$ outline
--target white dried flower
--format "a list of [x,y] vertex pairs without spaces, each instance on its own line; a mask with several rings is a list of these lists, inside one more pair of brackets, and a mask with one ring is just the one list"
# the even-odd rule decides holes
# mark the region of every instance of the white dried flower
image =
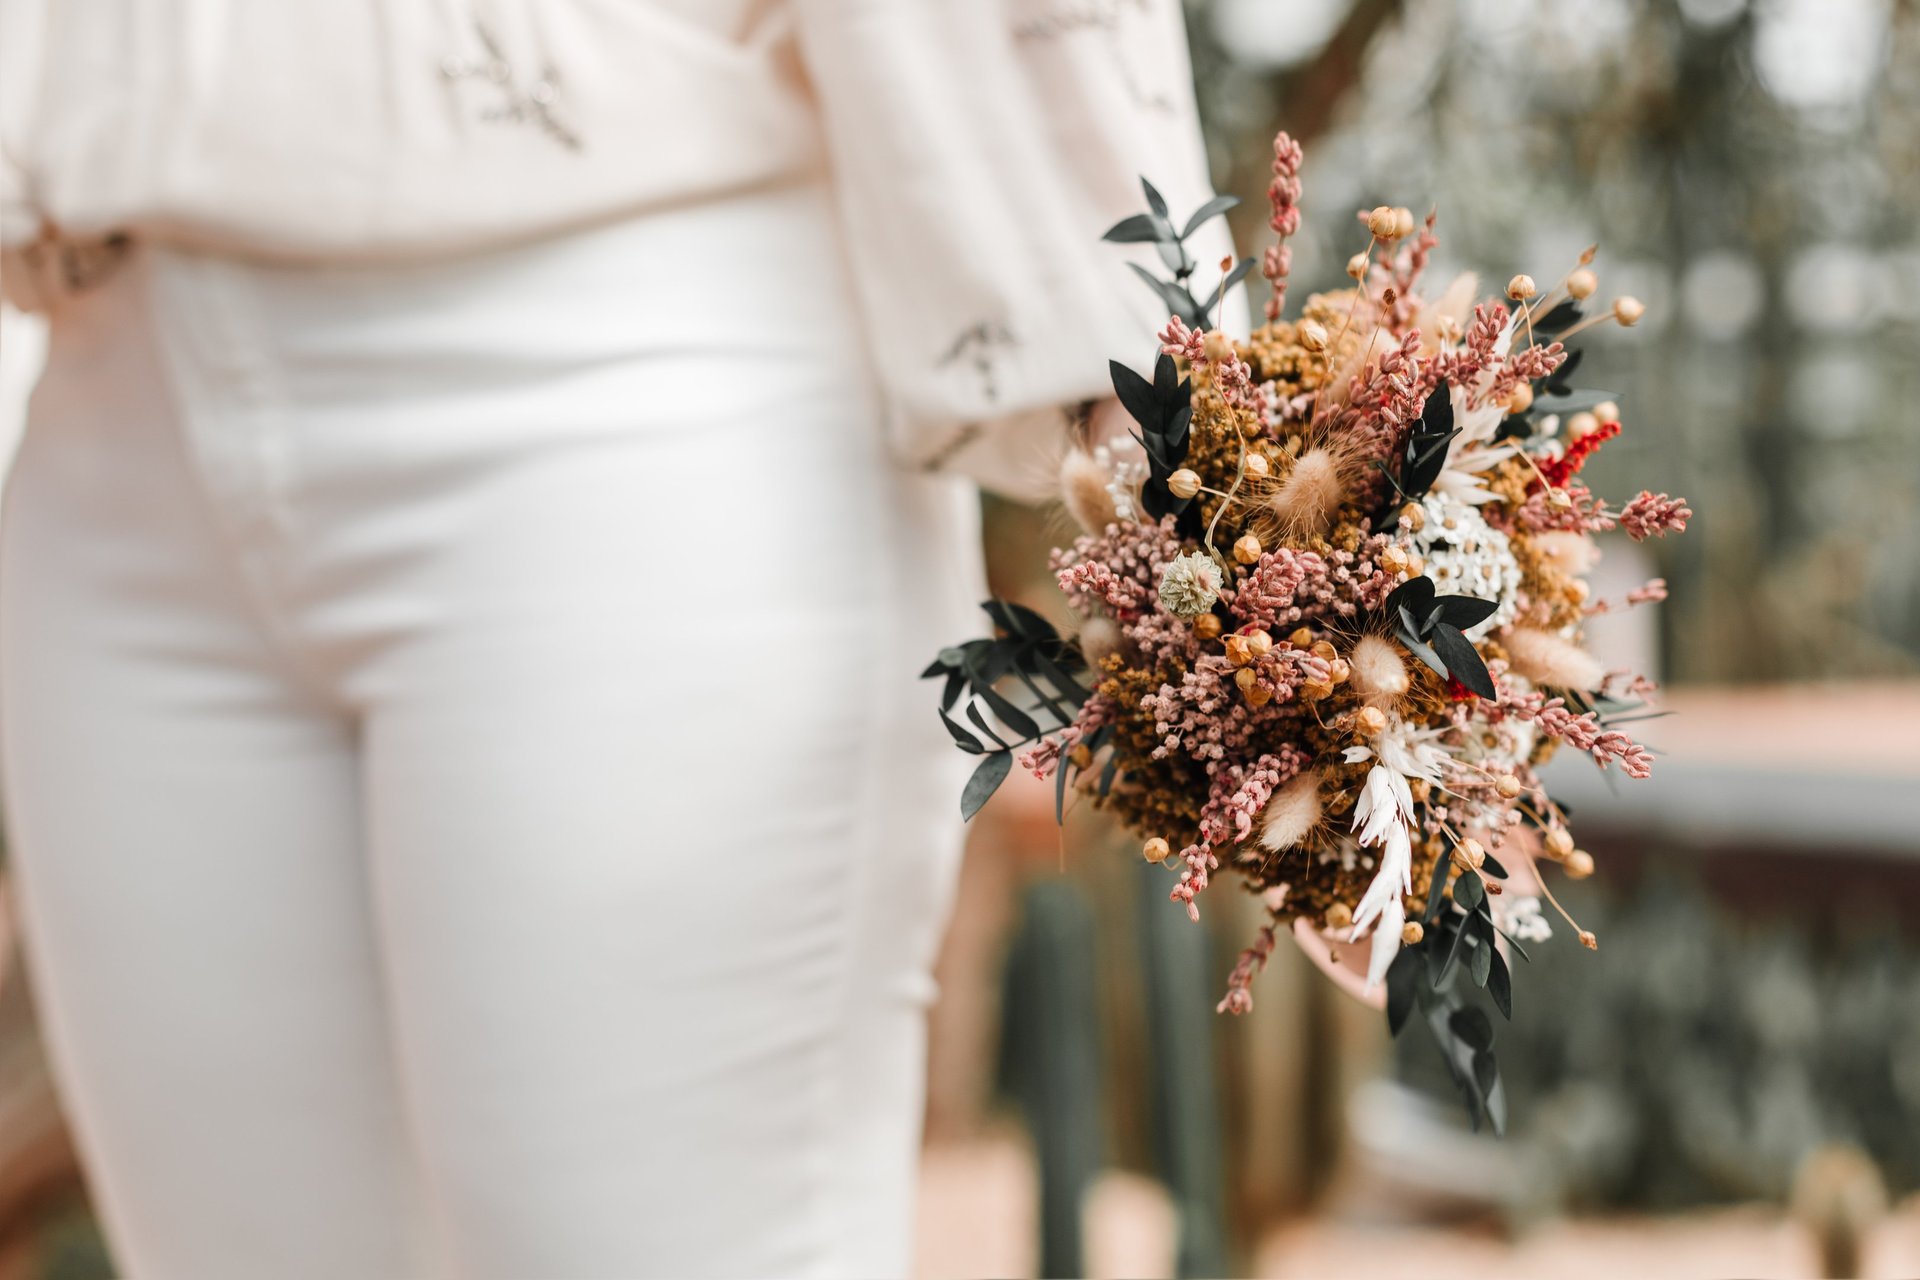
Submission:
[[1512,620],[1519,610],[1516,596],[1522,575],[1506,534],[1491,528],[1476,507],[1447,494],[1434,492],[1423,499],[1424,523],[1412,536],[1413,547],[1425,561],[1426,571],[1440,595],[1465,595],[1496,602],[1496,612],[1463,633],[1471,640],[1492,634]]
[[1110,477],[1107,487],[1118,521],[1129,522],[1140,520],[1142,514],[1137,508],[1137,499],[1142,483],[1149,478],[1150,468],[1144,452],[1136,442],[1128,440],[1095,446],[1093,457],[1108,470]]
[[1550,924],[1541,911],[1540,898],[1533,896],[1503,897],[1494,901],[1494,909],[1502,929],[1516,939],[1525,942],[1544,942],[1551,939],[1552,931]]
[[1200,552],[1191,552],[1176,557],[1166,568],[1159,589],[1159,601],[1167,611],[1179,617],[1191,618],[1210,611],[1218,598],[1222,583],[1221,571],[1211,558]]

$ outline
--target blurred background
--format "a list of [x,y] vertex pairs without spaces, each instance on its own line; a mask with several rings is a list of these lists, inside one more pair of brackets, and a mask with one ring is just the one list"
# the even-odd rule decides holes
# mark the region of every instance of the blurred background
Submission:
[[[1359,207],[1438,205],[1442,240],[1434,274],[1558,279],[1593,242],[1604,292],[1636,294],[1650,309],[1637,328],[1597,330],[1580,382],[1619,392],[1627,430],[1588,470],[1597,491],[1683,493],[1698,514],[1684,538],[1609,546],[1596,594],[1617,596],[1656,573],[1672,585],[1666,605],[1596,620],[1596,647],[1662,677],[1674,716],[1641,727],[1661,756],[1652,781],[1613,788],[1583,759],[1560,759],[1554,779],[1600,869],[1563,896],[1601,942],[1596,955],[1556,938],[1515,973],[1516,1020],[1498,1031],[1512,1114],[1506,1139],[1474,1133],[1425,1039],[1389,1040],[1382,1016],[1343,997],[1283,943],[1240,1020],[1213,1014],[1232,956],[1258,921],[1254,902],[1220,892],[1196,929],[1165,899],[1166,881],[1094,814],[1054,827],[1050,797],[1009,784],[976,822],[934,1015],[919,1274],[945,1276],[1890,1276],[1920,1273],[1920,2],[1903,0],[1188,0],[1189,25],[1217,188],[1243,196],[1234,230],[1244,252],[1261,248],[1271,133],[1284,126],[1308,147],[1294,279],[1309,289],[1340,285]],[[0,960],[0,1278],[110,1276],[49,1088],[16,963]],[[1057,611],[1043,556],[1065,529],[1051,514],[990,503],[990,552],[997,592]],[[0,346],[0,405],[15,406],[38,352],[17,323]],[[1086,0],[1089,16],[1132,0]]]

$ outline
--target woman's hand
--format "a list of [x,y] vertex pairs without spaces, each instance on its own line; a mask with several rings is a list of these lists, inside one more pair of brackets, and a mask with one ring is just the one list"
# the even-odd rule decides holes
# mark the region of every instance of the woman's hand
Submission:
[[1093,402],[1085,417],[1085,440],[1081,443],[1089,450],[1130,438],[1134,431],[1134,421],[1117,398],[1110,397]]

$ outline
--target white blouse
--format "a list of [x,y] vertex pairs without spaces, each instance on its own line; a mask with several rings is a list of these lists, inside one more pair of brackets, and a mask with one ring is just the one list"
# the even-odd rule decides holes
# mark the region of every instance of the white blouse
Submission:
[[[824,174],[834,185],[894,444],[912,462],[964,471],[999,489],[1035,491],[1037,450],[1058,440],[1062,406],[1107,394],[1107,358],[1145,365],[1166,311],[1098,236],[1113,220],[1144,207],[1137,176],[1149,176],[1181,216],[1209,197],[1179,0],[202,0],[0,0],[0,279],[15,304],[45,309],[112,259],[111,235],[284,260],[412,258],[474,250],[746,188]],[[1203,289],[1229,243],[1218,221],[1192,243]]]

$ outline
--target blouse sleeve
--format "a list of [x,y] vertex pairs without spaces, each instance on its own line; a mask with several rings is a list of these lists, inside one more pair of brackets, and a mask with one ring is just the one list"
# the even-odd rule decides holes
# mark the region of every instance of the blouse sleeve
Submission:
[[[1151,179],[1180,219],[1211,196],[1179,0],[796,0],[801,51],[819,102],[855,279],[888,407],[890,444],[910,465],[964,473],[1001,492],[1030,499],[1050,492],[1072,405],[1111,394],[1107,360],[1146,367],[1167,312],[1124,262],[1158,265],[1149,246],[1117,246],[1099,240],[1111,223],[1146,206],[1138,179]],[[1188,241],[1202,297],[1231,247],[1221,220]]]

